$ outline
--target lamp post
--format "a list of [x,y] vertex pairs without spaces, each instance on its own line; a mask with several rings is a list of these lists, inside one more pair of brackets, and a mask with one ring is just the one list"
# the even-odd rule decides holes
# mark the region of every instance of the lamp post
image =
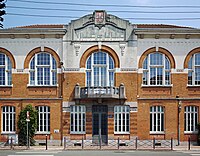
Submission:
[[180,116],[182,104],[182,101],[180,101],[179,96],[176,96],[178,103],[178,140],[177,138],[178,142],[177,146],[181,145],[180,144]]
[[29,133],[28,126],[29,128],[28,124],[30,121],[30,115],[28,110],[27,113],[27,120],[26,118],[27,124],[27,148],[28,150],[30,145],[29,142]]

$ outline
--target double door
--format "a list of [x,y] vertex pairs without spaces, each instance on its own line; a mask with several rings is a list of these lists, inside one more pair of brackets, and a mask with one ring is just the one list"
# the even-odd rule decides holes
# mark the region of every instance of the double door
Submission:
[[98,144],[107,144],[108,138],[108,122],[107,118],[108,112],[108,107],[105,105],[100,105],[102,106],[97,105],[93,105],[92,110],[93,116],[92,114],[93,118],[93,123],[92,121],[93,127],[92,125],[93,129],[93,143]]

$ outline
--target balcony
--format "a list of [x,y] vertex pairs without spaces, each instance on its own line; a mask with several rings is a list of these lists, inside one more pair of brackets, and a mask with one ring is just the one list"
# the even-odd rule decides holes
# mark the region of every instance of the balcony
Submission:
[[75,89],[75,100],[86,99],[119,99],[124,100],[126,99],[125,92],[125,87],[122,83],[119,87],[80,87],[79,84],[76,84]]

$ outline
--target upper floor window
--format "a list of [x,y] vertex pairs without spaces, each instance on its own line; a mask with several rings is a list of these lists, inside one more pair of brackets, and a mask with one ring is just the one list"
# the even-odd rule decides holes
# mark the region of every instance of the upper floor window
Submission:
[[112,58],[108,53],[102,52],[99,51],[99,52],[92,53],[87,60],[86,65],[86,78],[87,86],[96,86],[94,87],[103,86],[101,87],[109,86],[113,86],[114,84],[114,62]]
[[164,132],[164,107],[160,106],[153,106],[151,107],[150,108],[150,133],[157,133]]
[[35,54],[30,63],[30,85],[47,86],[52,85],[56,85],[57,83],[57,66],[56,61],[52,55],[44,52],[39,53]]
[[159,52],[154,52],[156,53],[152,53],[148,54],[143,63],[143,85],[158,86],[162,86],[169,85],[171,84],[170,79],[170,71],[171,67],[170,66],[170,62],[166,55]]
[[197,54],[193,54],[188,63],[188,85],[200,85],[200,53],[195,53]]
[[187,106],[185,107],[184,116],[184,120],[185,122],[184,127],[184,131],[187,132],[193,132],[197,131],[198,117],[198,107],[194,106]]
[[12,81],[12,64],[8,56],[2,53],[0,53],[0,86],[2,86],[11,85]]
[[15,128],[15,120],[16,122],[15,117],[15,111],[16,111],[14,106],[3,106],[2,109],[2,132],[5,133],[14,133],[16,129]]

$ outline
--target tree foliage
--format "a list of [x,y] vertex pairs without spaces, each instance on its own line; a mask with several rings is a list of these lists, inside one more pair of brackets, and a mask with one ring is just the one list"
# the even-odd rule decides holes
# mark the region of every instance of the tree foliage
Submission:
[[34,145],[35,141],[33,138],[35,134],[37,127],[37,123],[38,111],[33,108],[32,105],[28,105],[22,110],[21,111],[19,115],[18,126],[19,133],[18,131],[18,137],[19,145],[23,146],[27,145],[27,120],[26,122],[27,116],[27,111],[29,111],[30,121],[31,122],[28,122],[29,137],[30,141],[30,145]]

